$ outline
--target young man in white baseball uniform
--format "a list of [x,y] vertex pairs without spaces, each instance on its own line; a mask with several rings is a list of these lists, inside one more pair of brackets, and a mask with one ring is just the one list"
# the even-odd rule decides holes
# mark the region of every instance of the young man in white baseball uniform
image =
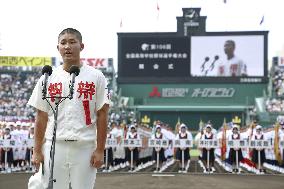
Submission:
[[222,76],[220,77],[227,76],[233,76],[231,77],[240,76],[247,76],[247,67],[245,63],[239,58],[236,56],[234,52],[236,47],[235,42],[236,41],[231,40],[227,40],[224,45],[224,51],[227,56],[227,58],[226,62],[219,65],[217,69],[217,76]]
[[[63,60],[63,64],[54,70],[48,79],[47,88],[47,97],[68,96],[69,92],[70,75],[69,71],[71,66],[75,65],[80,68],[80,73],[75,79],[73,98],[64,100],[59,106],[58,113],[58,121],[55,147],[54,170],[54,178],[56,181],[53,185],[54,189],[60,189],[69,188],[69,183],[71,183],[72,189],[93,189],[95,183],[96,173],[96,168],[99,168],[103,164],[104,152],[106,138],[107,122],[109,103],[107,92],[105,76],[98,70],[92,67],[80,63],[80,53],[84,48],[81,34],[78,30],[71,28],[66,28],[59,34],[57,48]],[[35,136],[34,134],[35,142],[33,160],[37,170],[39,170],[40,163],[44,162],[44,169],[43,184],[47,184],[50,171],[49,165],[54,123],[54,116],[51,108],[47,102],[42,99],[42,84],[44,77],[43,75],[36,85],[28,103],[30,105],[36,108]],[[55,107],[55,99],[51,97],[50,104]]]

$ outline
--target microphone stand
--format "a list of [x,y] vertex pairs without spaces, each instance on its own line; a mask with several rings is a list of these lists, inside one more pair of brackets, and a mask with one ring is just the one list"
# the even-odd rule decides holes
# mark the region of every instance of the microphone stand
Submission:
[[[50,159],[49,163],[50,169],[50,174],[49,178],[48,185],[47,189],[53,189],[53,183],[56,182],[56,178],[55,180],[53,174],[54,165],[55,147],[56,137],[57,125],[58,125],[57,121],[58,115],[58,107],[60,103],[61,103],[68,98],[71,99],[73,98],[73,91],[72,93],[70,89],[70,92],[68,96],[64,97],[57,97],[59,96],[52,97],[48,97],[44,96],[43,99],[47,101],[53,112],[54,116],[54,127],[53,132],[52,143],[50,151]],[[55,108],[53,108],[48,99],[52,99],[50,98],[55,99]],[[42,169],[44,170],[44,166]],[[71,88],[70,85],[69,88]]]

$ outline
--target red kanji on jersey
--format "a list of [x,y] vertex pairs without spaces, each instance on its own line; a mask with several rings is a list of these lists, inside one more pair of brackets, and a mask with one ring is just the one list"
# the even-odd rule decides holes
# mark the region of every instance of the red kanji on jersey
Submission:
[[90,110],[89,100],[83,100],[83,104],[85,115],[85,117],[86,125],[89,125],[93,122],[91,122]]
[[51,98],[51,102],[54,102],[55,100],[54,96],[55,97],[57,97],[61,96],[62,92],[62,84],[61,82],[59,83],[50,83],[49,88],[48,86],[48,91]]
[[96,93],[95,88],[95,86],[93,82],[89,83],[87,81],[84,83],[81,81],[82,82],[78,83],[78,87],[77,92],[80,94],[78,98],[79,98],[83,95],[84,95],[84,99],[87,99],[92,100],[92,96]]
[[225,70],[224,66],[220,66],[219,69],[219,73],[220,75],[224,75],[225,71]]
[[232,77],[233,76],[237,76],[238,68],[238,64],[231,64],[230,69]]

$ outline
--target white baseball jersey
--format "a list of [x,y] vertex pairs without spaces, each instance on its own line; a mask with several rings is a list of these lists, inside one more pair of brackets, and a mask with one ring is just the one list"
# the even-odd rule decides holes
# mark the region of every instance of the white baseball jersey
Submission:
[[[58,112],[57,140],[85,140],[83,141],[94,140],[96,137],[96,111],[100,110],[104,104],[109,104],[109,98],[106,80],[102,72],[94,68],[87,65],[82,65],[80,69],[80,74],[75,79],[73,99],[66,99],[59,105]],[[47,85],[47,97],[56,97],[60,96],[64,97],[69,95],[70,90],[69,85],[71,78],[70,74],[63,69],[63,66],[60,66],[55,69],[50,77],[49,77]],[[28,104],[40,110],[48,113],[48,118],[47,129],[45,134],[45,138],[51,140],[53,135],[54,121],[54,115],[50,106],[47,101],[42,99],[42,83],[44,79],[43,75],[37,83],[29,100]],[[56,98],[48,99],[53,108],[55,107]]]
[[220,63],[217,69],[217,76],[240,76],[244,74],[245,76],[247,73],[247,67],[245,63],[240,59],[237,57],[235,56],[229,60],[225,60],[227,61],[224,63]]

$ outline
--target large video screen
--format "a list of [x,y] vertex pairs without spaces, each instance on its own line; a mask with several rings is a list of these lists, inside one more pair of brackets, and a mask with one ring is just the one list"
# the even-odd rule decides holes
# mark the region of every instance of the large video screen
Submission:
[[264,83],[268,82],[267,54],[267,41],[268,31],[243,31],[239,32],[208,32],[198,35],[180,36],[175,33],[118,33],[118,82],[123,83],[203,83]]
[[230,35],[226,35],[224,32],[223,35],[219,33],[218,35],[194,36],[191,37],[191,77],[260,77],[265,77],[265,55],[265,35],[248,35],[246,34],[242,35],[238,34]]

